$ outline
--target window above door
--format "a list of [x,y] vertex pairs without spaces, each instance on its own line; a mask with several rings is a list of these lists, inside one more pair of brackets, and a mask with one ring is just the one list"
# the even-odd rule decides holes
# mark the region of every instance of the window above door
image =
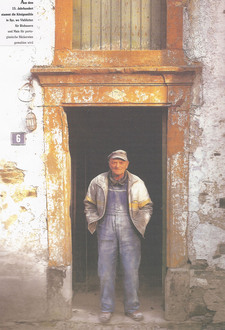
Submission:
[[176,67],[185,66],[187,63],[183,49],[183,8],[188,1],[185,0],[72,0],[55,0],[55,48],[53,66],[74,68],[74,70],[86,70],[93,69],[98,70],[106,68],[117,68],[123,70],[127,67],[131,67],[135,69],[141,67],[141,71],[150,68],[166,67],[171,66]]
[[162,49],[166,48],[166,0],[73,0],[73,49],[92,50],[131,50],[154,49]]

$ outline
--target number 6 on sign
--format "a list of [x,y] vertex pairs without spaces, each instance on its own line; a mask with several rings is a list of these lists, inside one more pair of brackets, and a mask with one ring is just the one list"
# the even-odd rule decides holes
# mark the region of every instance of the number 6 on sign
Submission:
[[11,135],[11,145],[24,145],[26,144],[25,137],[25,132],[12,132]]

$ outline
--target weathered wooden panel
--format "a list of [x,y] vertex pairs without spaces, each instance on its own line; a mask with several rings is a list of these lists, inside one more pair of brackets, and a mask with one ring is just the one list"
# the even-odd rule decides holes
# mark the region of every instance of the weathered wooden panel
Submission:
[[150,42],[151,26],[150,22],[151,22],[150,18],[151,12],[151,0],[142,0],[141,13],[141,49],[150,49]]
[[101,14],[100,7],[101,9],[100,3],[101,5],[101,0],[92,0],[91,15],[92,15],[91,20],[91,49],[95,50],[99,50],[101,46],[101,37],[100,28]]
[[91,31],[91,27],[90,23],[91,19],[91,5],[90,0],[82,0],[82,49],[90,49]]
[[81,49],[81,12],[81,0],[73,0],[73,30],[77,32],[75,33],[73,33],[73,48],[77,49]]
[[110,37],[111,19],[110,20],[111,13],[111,5],[110,7],[111,1],[109,0],[102,0],[101,3],[101,26],[102,40],[101,49],[104,50],[110,50]]
[[166,0],[78,0],[74,0],[73,42],[73,47],[76,49],[103,50],[117,50],[122,49],[126,50],[153,49],[162,49],[166,44]]
[[118,50],[120,49],[120,47],[121,39],[120,41],[121,35],[120,37],[121,31],[121,0],[111,0],[111,23],[111,49]]
[[[76,33],[73,33],[73,48],[78,49],[80,49],[80,22],[81,16],[79,12],[80,6],[80,0],[79,1],[73,0],[73,31],[76,31]],[[76,3],[77,1],[77,5]]]
[[130,39],[131,41],[130,33],[131,27],[130,25],[131,21],[130,17],[131,11],[130,1],[128,0],[124,0],[122,1],[121,12],[122,19],[121,34],[121,49],[130,49]]
[[151,46],[150,44],[151,49],[160,49],[161,43],[161,25],[160,27],[161,21],[161,0],[151,0]]
[[137,1],[131,1],[131,49],[140,49],[141,39],[141,31],[140,26],[141,28],[141,7],[140,9],[141,1],[139,0]]

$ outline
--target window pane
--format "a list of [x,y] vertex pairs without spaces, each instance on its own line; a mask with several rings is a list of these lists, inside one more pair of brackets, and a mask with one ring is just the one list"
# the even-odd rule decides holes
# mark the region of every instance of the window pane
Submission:
[[98,50],[117,50],[122,49],[126,50],[141,49],[161,49],[165,48],[166,42],[166,0],[73,0],[73,49]]

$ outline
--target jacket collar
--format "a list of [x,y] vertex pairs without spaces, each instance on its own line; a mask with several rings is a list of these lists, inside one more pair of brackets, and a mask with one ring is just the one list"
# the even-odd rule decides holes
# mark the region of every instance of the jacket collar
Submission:
[[124,185],[127,181],[128,177],[127,170],[126,170],[122,179],[118,180],[116,180],[112,177],[112,173],[113,172],[109,171],[108,176],[108,178],[112,185]]
[[[108,178],[109,172],[105,172],[103,173],[97,177],[97,182],[96,182],[101,188],[102,186],[102,189],[106,191],[108,188]],[[136,175],[134,175],[128,171],[127,170],[128,177],[129,187],[131,187],[137,180],[138,182],[138,179]]]

